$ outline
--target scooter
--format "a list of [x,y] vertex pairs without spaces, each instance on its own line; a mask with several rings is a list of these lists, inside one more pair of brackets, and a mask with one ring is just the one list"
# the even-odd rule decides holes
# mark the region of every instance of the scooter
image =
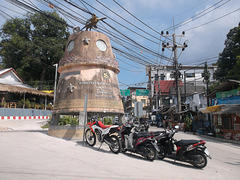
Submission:
[[99,121],[92,119],[91,122],[87,123],[87,127],[88,126],[90,127],[86,129],[85,133],[86,141],[88,145],[93,146],[96,144],[96,137],[101,144],[99,148],[100,148],[103,142],[104,142],[108,145],[110,149],[113,153],[118,154],[120,151],[121,150],[120,141],[117,135],[113,134],[115,133],[118,134],[120,127],[117,125],[111,125],[113,126],[108,125],[108,126],[103,124],[101,121]]
[[[174,135],[177,131],[177,129],[174,129],[170,130],[166,130],[166,132],[158,136],[154,137],[158,142],[158,146],[160,150],[157,155],[157,158],[163,160],[166,156],[171,158],[171,157],[175,159],[175,161],[177,160],[187,162],[191,164],[197,168],[204,168],[207,164],[207,157],[211,159],[211,158],[210,154],[205,145],[207,143],[203,140],[182,140],[178,141],[172,137],[174,136]],[[176,151],[175,149],[176,146]]]
[[141,129],[136,129],[139,128],[132,123],[127,123],[121,128],[120,133],[120,134],[122,145],[122,152],[126,152],[127,151],[139,154],[151,161],[153,161],[154,160],[156,156],[156,152],[160,150],[159,149],[157,145],[157,142],[153,139],[152,138],[154,135],[147,132],[137,132]]

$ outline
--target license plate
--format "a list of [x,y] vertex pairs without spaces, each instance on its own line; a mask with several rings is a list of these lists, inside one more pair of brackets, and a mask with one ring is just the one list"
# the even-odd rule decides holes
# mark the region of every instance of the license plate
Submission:
[[209,152],[206,148],[204,151],[204,152],[211,160],[211,157]]

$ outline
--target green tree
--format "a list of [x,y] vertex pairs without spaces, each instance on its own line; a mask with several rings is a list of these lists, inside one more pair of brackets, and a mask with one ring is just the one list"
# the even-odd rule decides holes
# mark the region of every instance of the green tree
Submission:
[[[45,15],[37,13],[35,14],[28,14],[21,19],[19,18],[15,18],[7,21],[3,26],[0,34],[2,39],[0,43],[0,53],[2,57],[2,63],[5,68],[13,67],[22,78],[31,85],[40,89],[46,89],[46,85],[50,85],[53,89],[55,71],[55,67],[53,67],[53,64],[57,63],[63,55],[65,47],[66,40],[69,35],[67,25],[65,21],[55,12],[45,12],[44,11]],[[36,82],[33,84],[29,82]]]
[[218,66],[217,70],[215,74],[216,78],[221,80],[224,79],[233,79],[240,80],[240,70],[239,72],[240,66],[240,24],[232,29],[231,29],[227,35],[227,39],[225,41],[225,47],[222,53],[220,54],[219,59],[217,62],[217,66]]

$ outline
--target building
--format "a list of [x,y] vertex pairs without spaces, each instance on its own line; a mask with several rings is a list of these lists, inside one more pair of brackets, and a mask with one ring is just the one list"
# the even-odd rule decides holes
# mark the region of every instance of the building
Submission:
[[6,108],[26,108],[24,107],[38,108],[47,109],[48,102],[52,102],[53,98],[53,94],[46,93],[33,88],[25,83],[22,78],[21,78],[13,68],[7,68],[9,69],[4,69],[0,70],[0,97],[1,101],[0,103],[1,107]]
[[[146,72],[149,79],[149,83],[148,87],[150,91],[150,95],[151,107],[153,109],[157,109],[162,106],[168,105],[172,105],[177,104],[177,101],[175,77],[173,66],[166,66],[162,65],[156,66],[150,66],[150,65],[146,67]],[[180,80],[179,87],[180,85],[181,102],[189,105],[190,108],[196,110],[196,104],[197,103],[197,109],[206,106],[207,102],[205,94],[205,90],[206,86],[204,83],[204,79],[203,75],[204,71],[204,66],[180,66]],[[210,74],[210,82],[215,82],[213,75],[217,67],[213,66],[208,66],[208,70]],[[198,98],[200,102],[193,103],[193,100],[198,100]],[[159,90],[158,86],[160,88],[160,92]]]
[[[138,105],[141,106],[142,110],[139,109],[139,111],[143,111],[139,113],[141,114],[142,112],[142,116],[147,116],[149,104],[149,97],[148,93],[144,94],[140,93],[138,94],[139,91],[144,91],[147,89],[143,87],[130,87],[128,88],[130,91],[130,96],[127,96],[126,103],[126,113],[133,115],[136,115],[136,112],[133,111],[135,110],[136,111],[136,105]],[[140,105],[139,104],[140,102]]]
[[212,118],[212,127],[217,136],[227,138],[225,139],[230,139],[239,140],[240,138],[240,90],[238,89],[240,84],[240,81],[233,80],[229,80],[223,83],[222,83],[218,86],[215,89],[209,96],[212,102],[211,106],[209,107],[199,109],[202,113],[211,114]]

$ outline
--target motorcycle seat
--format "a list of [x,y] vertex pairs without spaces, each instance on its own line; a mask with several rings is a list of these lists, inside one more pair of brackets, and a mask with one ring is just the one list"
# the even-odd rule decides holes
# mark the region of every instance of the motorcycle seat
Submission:
[[98,125],[103,129],[105,129],[111,127],[110,125],[105,125],[100,121],[98,121],[97,124]]
[[150,132],[151,135],[157,136],[161,134],[163,134],[161,135],[165,134],[165,131],[156,131],[154,132]]
[[138,138],[141,137],[147,137],[152,135],[147,132],[139,132],[135,134]]
[[200,142],[200,140],[181,140],[177,142],[176,145],[180,147],[187,146],[187,145],[196,144]]

